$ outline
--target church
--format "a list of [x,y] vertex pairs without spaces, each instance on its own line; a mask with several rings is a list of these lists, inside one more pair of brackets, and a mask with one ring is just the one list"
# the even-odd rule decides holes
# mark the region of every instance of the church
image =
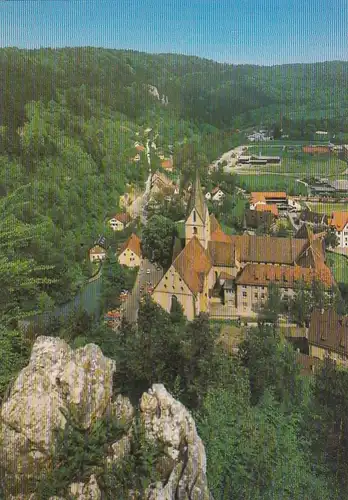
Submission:
[[329,291],[335,283],[331,271],[325,264],[325,248],[322,234],[315,235],[306,225],[292,238],[283,238],[264,236],[256,236],[247,234],[230,236],[224,233],[214,215],[209,215],[208,209],[199,178],[197,173],[190,197],[185,224],[185,247],[175,258],[167,271],[154,289],[152,296],[153,300],[170,313],[174,301],[178,301],[182,306],[187,319],[192,320],[202,312],[206,312],[212,317],[234,318],[239,316],[256,317],[260,308],[267,299],[268,286],[272,283],[278,285],[283,300],[287,301],[293,296],[296,286],[301,283],[311,286],[313,280],[319,280]]

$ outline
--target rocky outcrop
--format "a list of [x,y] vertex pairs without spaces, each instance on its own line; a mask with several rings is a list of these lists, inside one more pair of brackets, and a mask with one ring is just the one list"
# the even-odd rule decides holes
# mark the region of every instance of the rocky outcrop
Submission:
[[[21,500],[40,500],[35,493],[37,483],[48,471],[55,452],[55,429],[64,428],[69,416],[73,416],[81,429],[88,429],[106,415],[114,417],[125,426],[124,435],[110,446],[105,453],[104,467],[116,464],[130,453],[135,423],[135,409],[127,398],[121,394],[114,395],[112,383],[116,367],[114,362],[104,356],[98,346],[91,344],[73,351],[61,338],[39,337],[35,342],[28,366],[22,370],[13,385],[1,409],[0,420],[0,478],[6,499]],[[139,418],[143,425],[146,439],[158,445],[163,452],[156,466],[160,472],[160,480],[141,493],[141,498],[152,500],[186,499],[205,500],[210,499],[206,477],[206,460],[204,446],[197,433],[194,420],[185,407],[171,396],[161,384],[156,384],[141,396]],[[103,498],[97,472],[90,475],[89,480],[70,484],[67,493],[68,497],[80,500],[98,500]],[[135,492],[129,491],[129,498],[140,498]],[[49,500],[65,500],[60,495]]]
[[147,85],[148,90],[151,95],[161,102],[161,104],[165,105],[166,107],[169,103],[168,98],[165,94],[161,95],[160,94],[158,90],[157,87],[156,87],[152,85]]
[[143,394],[140,403],[141,414],[145,427],[147,437],[165,447],[165,463],[172,462],[172,469],[166,484],[160,484],[147,490],[147,499],[161,499],[165,500],[176,499],[209,499],[206,475],[206,457],[203,443],[197,433],[195,423],[191,415],[184,406],[170,395],[162,384],[154,384],[148,392]]

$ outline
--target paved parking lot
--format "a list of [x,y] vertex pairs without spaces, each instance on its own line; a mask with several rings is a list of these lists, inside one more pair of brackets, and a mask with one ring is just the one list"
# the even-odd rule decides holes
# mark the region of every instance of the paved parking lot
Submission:
[[[137,277],[135,284],[132,291],[129,295],[125,304],[125,311],[124,315],[128,322],[136,322],[138,312],[141,294],[140,290],[142,286],[146,287],[146,283],[150,282],[152,287],[155,287],[163,276],[163,270],[157,266],[151,263],[146,259],[144,259],[141,264]],[[149,274],[147,271],[150,270]]]

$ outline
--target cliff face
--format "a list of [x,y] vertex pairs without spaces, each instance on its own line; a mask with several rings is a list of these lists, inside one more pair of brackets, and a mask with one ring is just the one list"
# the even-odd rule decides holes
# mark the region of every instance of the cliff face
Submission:
[[[72,414],[82,431],[87,431],[97,422],[110,415],[127,424],[123,435],[106,448],[102,469],[114,466],[129,454],[137,423],[140,419],[146,440],[163,451],[159,465],[162,471],[161,479],[145,487],[143,491],[129,489],[128,498],[159,499],[206,500],[210,498],[206,477],[206,459],[204,447],[197,433],[194,420],[185,407],[171,396],[161,384],[156,384],[141,396],[137,422],[134,409],[127,397],[113,393],[113,378],[116,367],[114,361],[104,357],[99,347],[91,344],[74,351],[63,340],[49,337],[39,337],[35,343],[28,366],[22,370],[13,385],[1,409],[0,422],[0,479],[5,499],[41,500],[35,493],[39,479],[50,473],[56,449],[55,430],[65,428]],[[50,497],[57,499],[71,498],[97,500],[104,498],[105,486],[100,484],[99,468],[84,481],[71,483],[62,497]]]

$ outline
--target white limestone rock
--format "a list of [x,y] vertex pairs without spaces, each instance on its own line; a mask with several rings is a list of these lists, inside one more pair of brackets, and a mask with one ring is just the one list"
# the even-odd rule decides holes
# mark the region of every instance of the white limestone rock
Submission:
[[[74,351],[61,339],[49,337],[38,337],[34,345],[28,366],[20,372],[0,410],[0,480],[5,490],[5,497],[14,500],[41,500],[34,495],[36,483],[45,473],[54,452],[54,429],[65,427],[66,421],[65,415],[73,413],[83,428],[87,429],[96,421],[106,415],[116,416],[124,425],[129,426],[129,431],[111,446],[105,457],[105,464],[118,462],[129,453],[135,423],[133,406],[127,397],[119,395],[112,401],[112,387],[115,362],[103,356],[99,347],[91,344]],[[164,454],[158,461],[156,467],[162,480],[152,485],[144,492],[129,491],[129,498],[152,500],[210,500],[206,478],[206,459],[204,447],[197,433],[195,423],[191,415],[183,405],[172,397],[161,384],[154,384],[150,390],[142,395],[140,402],[140,418],[144,424],[146,437],[164,448]],[[98,485],[96,476],[92,475],[88,483],[74,483],[70,485],[68,497],[80,500],[101,500],[102,494]],[[53,497],[49,500],[65,500],[61,497]]]
[[140,403],[141,417],[144,423],[147,437],[155,442],[159,442],[165,446],[167,456],[177,463],[170,474],[166,484],[158,485],[146,491],[146,499],[151,500],[165,500],[173,498],[180,500],[210,500],[210,494],[207,486],[206,471],[206,458],[204,446],[197,432],[193,418],[184,405],[177,401],[170,395],[162,384],[154,384],[148,392],[143,394]]
[[2,405],[0,416],[0,463],[4,464],[2,472],[5,490],[14,495],[28,493],[21,490],[30,479],[38,480],[39,474],[45,471],[50,457],[54,451],[54,430],[66,426],[65,414],[73,409],[78,416],[80,425],[87,429],[93,422],[102,417],[111,399],[113,374],[116,368],[114,361],[104,357],[99,347],[92,344],[73,351],[63,339],[42,336],[37,338],[33,348],[28,366],[21,371],[13,385],[8,398]]
[[95,476],[91,475],[89,482],[87,484],[81,483],[74,483],[70,485],[69,490],[70,495],[72,499],[77,500],[101,500],[101,493]]

